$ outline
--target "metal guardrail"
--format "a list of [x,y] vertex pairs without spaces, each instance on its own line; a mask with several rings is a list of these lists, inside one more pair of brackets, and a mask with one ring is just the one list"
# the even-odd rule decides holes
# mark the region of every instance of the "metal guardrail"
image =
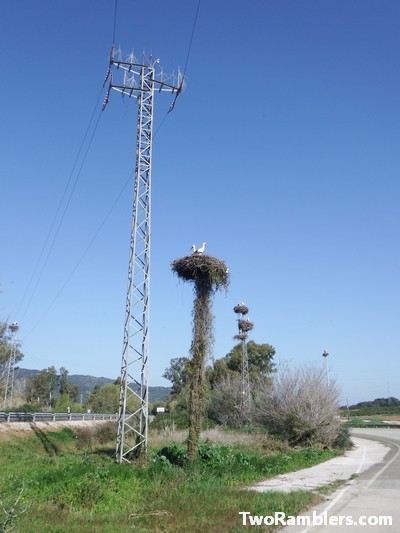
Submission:
[[117,414],[108,414],[86,413],[51,413],[41,412],[37,413],[21,412],[0,412],[0,422],[30,422],[45,421],[49,422],[54,421],[75,421],[106,420],[117,420],[118,416]]
[[385,428],[396,429],[400,429],[400,424],[382,423],[384,424],[371,423],[373,424],[365,423],[367,424],[350,426],[352,430],[353,429],[373,428]]

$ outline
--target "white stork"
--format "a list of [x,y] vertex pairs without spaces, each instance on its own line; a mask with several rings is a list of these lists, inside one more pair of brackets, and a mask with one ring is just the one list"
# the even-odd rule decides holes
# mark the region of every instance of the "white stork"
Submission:
[[195,244],[192,244],[191,249],[190,249],[193,255],[194,252],[195,254],[196,252],[196,248]]
[[201,254],[203,254],[205,250],[205,248],[207,245],[206,241],[205,243],[204,241],[202,247],[198,248],[196,253]]

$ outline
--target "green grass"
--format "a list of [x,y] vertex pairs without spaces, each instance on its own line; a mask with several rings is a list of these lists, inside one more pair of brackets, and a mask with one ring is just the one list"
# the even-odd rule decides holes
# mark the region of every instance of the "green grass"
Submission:
[[[114,462],[112,442],[100,445],[83,433],[79,438],[69,429],[55,432],[37,432],[31,437],[15,437],[11,440],[0,443],[0,498],[8,509],[12,506],[22,488],[23,492],[15,511],[16,516],[12,523],[16,532],[129,532],[134,527],[137,532],[172,532],[189,531],[198,532],[242,531],[240,510],[265,515],[278,511],[295,514],[318,499],[318,495],[300,491],[289,494],[275,492],[259,493],[243,490],[250,483],[286,472],[310,466],[333,457],[337,452],[311,449],[263,454],[258,451],[250,451],[238,446],[214,446],[202,443],[199,460],[194,464],[186,464],[184,447],[179,445],[169,446],[173,451],[169,462],[166,451],[151,450],[149,464],[144,467],[118,465]],[[182,466],[174,465],[174,453],[182,456]],[[27,510],[19,515],[27,506]]]
[[370,416],[363,417],[365,418],[353,416],[345,423],[350,427],[356,427],[354,428],[360,427],[358,428],[367,427],[373,425],[380,426],[380,425],[384,426],[385,424],[382,419],[371,416]]

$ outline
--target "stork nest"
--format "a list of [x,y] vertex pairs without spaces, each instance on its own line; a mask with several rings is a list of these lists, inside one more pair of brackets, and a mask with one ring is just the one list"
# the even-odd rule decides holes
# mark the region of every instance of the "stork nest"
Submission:
[[233,309],[234,312],[240,314],[245,315],[247,314],[249,310],[247,306],[241,304],[237,304]]
[[243,340],[247,339],[248,335],[245,333],[240,333],[242,334],[238,334],[234,336],[234,339],[237,340]]
[[241,319],[238,320],[238,325],[240,332],[244,333],[253,329],[254,325],[253,323],[247,320]]
[[193,281],[196,283],[204,283],[209,284],[214,291],[223,288],[227,289],[229,282],[229,271],[225,262],[209,255],[205,254],[193,254],[182,258],[174,260],[171,264],[172,271],[180,278],[186,281]]

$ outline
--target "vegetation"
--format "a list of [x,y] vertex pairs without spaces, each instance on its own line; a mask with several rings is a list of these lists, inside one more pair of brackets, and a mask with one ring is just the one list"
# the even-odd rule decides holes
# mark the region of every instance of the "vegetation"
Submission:
[[58,410],[64,403],[70,406],[77,403],[78,399],[79,391],[78,387],[68,382],[68,370],[61,366],[58,375],[55,367],[51,366],[41,371],[33,377],[27,380],[24,393],[25,399],[28,403],[33,404],[40,408],[46,407],[50,409],[58,406]]
[[292,444],[327,446],[331,446],[339,434],[341,423],[338,416],[338,404],[339,392],[334,382],[327,383],[324,369],[310,366],[303,366],[299,368],[283,367],[274,375],[270,385],[258,387],[254,401],[255,419],[274,434],[283,436]]
[[[244,424],[241,397],[241,352],[242,346],[240,342],[224,357],[213,362],[212,366],[208,366],[205,370],[204,398],[206,414],[210,422],[227,425],[236,429]],[[172,416],[179,419],[180,423],[184,420],[184,416],[188,411],[189,399],[188,394],[187,377],[189,358],[185,357],[180,357],[171,360],[170,365],[165,371],[163,376],[172,382],[171,395],[167,407]],[[260,384],[262,380],[268,381],[270,374],[276,369],[273,360],[275,349],[269,344],[258,344],[251,340],[247,345],[249,360],[250,379]]]
[[171,265],[173,271],[181,280],[194,282],[193,335],[191,350],[191,358],[186,368],[189,390],[189,419],[188,456],[191,461],[196,459],[201,427],[201,422],[205,405],[205,359],[210,354],[213,338],[212,295],[222,288],[226,289],[229,283],[228,268],[224,262],[216,258],[206,255],[195,254],[176,260]]
[[[2,397],[5,391],[6,377],[6,373],[7,367],[10,357],[12,353],[12,341],[9,326],[7,322],[0,322],[0,393]],[[16,348],[16,353],[15,362],[17,363],[22,360],[24,356],[20,350],[19,344]]]
[[[5,368],[9,360],[11,353],[11,336],[9,328],[9,324],[6,322],[0,322],[0,373],[1,375],[1,370]],[[24,356],[20,350],[18,345],[15,359],[16,363],[20,362]]]
[[171,358],[170,365],[164,372],[163,377],[168,380],[172,383],[172,387],[170,391],[171,395],[177,395],[181,393],[183,389],[187,384],[187,366],[189,361],[188,357]]
[[368,401],[360,402],[356,404],[349,407],[349,409],[353,410],[357,410],[367,408],[385,408],[400,407],[400,400],[393,397],[387,398],[378,398],[372,401]]
[[[251,379],[261,377],[266,377],[270,374],[275,371],[275,364],[272,362],[276,352],[274,347],[269,344],[258,344],[252,340],[247,343],[247,349],[249,368],[249,374]],[[238,343],[233,348],[224,358],[218,359],[214,362],[213,367],[209,369],[208,374],[211,385],[215,384],[223,378],[229,375],[240,375],[242,362],[242,344]]]
[[[199,446],[198,459],[188,464],[186,447],[171,442],[160,449],[151,449],[149,463],[144,467],[116,465],[113,457],[114,449],[115,425],[106,424],[99,429],[82,428],[74,433],[68,429],[55,432],[43,432],[36,428],[33,437],[15,437],[0,443],[0,500],[9,508],[14,506],[15,512],[8,525],[14,527],[15,532],[83,532],[87,531],[112,532],[145,531],[183,532],[188,530],[213,532],[242,530],[239,510],[247,510],[255,514],[271,514],[277,510],[292,514],[298,513],[306,506],[317,501],[320,496],[302,491],[286,494],[277,492],[263,493],[242,490],[245,485],[272,476],[312,465],[335,456],[339,452],[317,449],[289,450],[273,451],[264,447],[271,442],[257,434],[262,452],[234,442],[235,438],[242,439],[243,433],[219,432],[222,439],[234,439],[229,444],[215,445],[203,442]],[[0,520],[0,530],[4,529],[4,516]],[[245,441],[251,440],[254,436],[247,434]]]
[[[81,396],[84,402],[88,399],[95,386],[97,385],[101,387],[104,385],[114,383],[115,379],[101,377],[97,377],[89,375],[69,374],[67,378],[69,384],[78,388],[79,392],[79,400]],[[170,394],[170,387],[165,387],[149,386],[149,398],[150,402],[164,401]],[[34,378],[41,372],[38,370],[19,368],[16,372],[16,382],[18,388],[22,388],[22,384],[32,378]]]
[[360,416],[385,415],[396,415],[400,414],[400,400],[393,397],[387,398],[379,398],[372,401],[367,401],[356,404],[349,407],[341,406],[341,410],[346,412],[347,416],[355,417]]
[[[294,445],[331,446],[339,436],[341,423],[339,419],[338,390],[333,380],[328,386],[324,369],[320,367],[305,366],[298,368],[280,367],[277,371],[273,362],[275,351],[274,347],[268,344],[260,344],[248,342],[249,363],[252,397],[251,422]],[[237,429],[248,426],[248,419],[244,415],[242,407],[241,366],[241,345],[237,344],[224,358],[215,361],[213,365],[206,369],[206,378],[203,397],[209,422]],[[173,390],[179,390],[168,403],[168,413],[157,421],[158,427],[167,427],[167,421],[172,420],[175,428],[185,427],[188,402],[187,389],[184,385],[187,371],[187,358],[179,358],[172,361],[171,368],[165,371],[173,380]]]
[[101,387],[97,385],[95,386],[86,403],[86,407],[90,408],[93,412],[98,413],[117,413],[119,405],[119,397],[120,387],[118,383],[112,384],[107,384]]

